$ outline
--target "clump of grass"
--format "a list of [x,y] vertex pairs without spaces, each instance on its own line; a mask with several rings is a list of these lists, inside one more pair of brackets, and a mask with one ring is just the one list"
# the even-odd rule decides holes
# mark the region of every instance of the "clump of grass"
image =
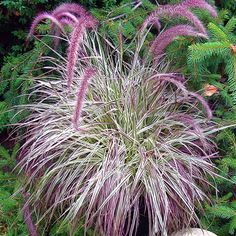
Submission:
[[[36,79],[30,95],[34,98],[32,103],[21,107],[32,111],[31,115],[18,126],[28,131],[23,136],[25,142],[21,151],[19,167],[26,173],[27,177],[24,187],[31,195],[29,202],[34,208],[36,216],[39,222],[46,217],[48,223],[56,217],[66,223],[70,222],[72,233],[82,220],[85,228],[91,227],[101,235],[135,235],[139,224],[141,207],[148,218],[149,226],[149,235],[166,235],[176,230],[200,223],[194,209],[205,198],[208,184],[206,176],[214,174],[214,167],[209,159],[216,156],[215,146],[210,137],[216,131],[214,123],[210,121],[212,114],[210,108],[201,96],[187,90],[184,78],[176,74],[165,73],[166,68],[159,68],[150,55],[144,59],[139,56],[146,34],[141,33],[142,37],[137,37],[137,48],[135,52],[123,49],[122,37],[119,37],[121,47],[117,48],[107,39],[103,38],[96,32],[88,33],[85,26],[75,23],[72,28],[73,32],[69,44],[69,53],[73,58],[63,55],[58,58],[42,57],[52,73]],[[84,29],[78,40],[74,36],[80,29]],[[78,58],[78,49],[83,52]],[[73,60],[73,67],[67,68]]]

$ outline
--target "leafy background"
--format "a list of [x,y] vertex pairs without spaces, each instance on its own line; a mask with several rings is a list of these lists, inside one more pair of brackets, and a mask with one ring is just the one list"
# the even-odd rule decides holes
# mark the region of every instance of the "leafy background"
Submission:
[[[20,95],[26,94],[32,82],[32,76],[38,76],[42,71],[36,69],[41,67],[39,59],[42,54],[48,53],[46,48],[39,42],[32,43],[26,48],[25,39],[31,22],[35,15],[42,11],[49,11],[62,2],[67,2],[58,0],[53,1],[43,0],[30,1],[26,0],[18,0],[14,1],[0,1],[0,83],[0,167],[0,235],[29,235],[24,223],[21,209],[25,200],[20,194],[14,195],[19,186],[21,177],[17,176],[14,169],[20,144],[18,137],[12,136],[9,124],[14,124],[27,115],[18,112],[12,106],[27,103],[28,98]],[[195,10],[195,12],[208,27],[210,38],[207,42],[198,41],[181,37],[170,45],[167,50],[167,59],[171,62],[176,61],[175,57],[179,59],[177,64],[171,63],[171,70],[183,73],[189,78],[189,87],[204,93],[204,86],[208,84],[213,85],[218,92],[207,98],[214,112],[215,120],[236,122],[236,53],[232,48],[236,43],[236,0],[210,0],[209,2],[218,6],[219,16],[215,21],[205,11]],[[213,204],[205,203],[204,208],[205,212],[199,210],[199,215],[205,228],[210,230],[218,235],[226,236],[236,234],[236,189],[235,185],[236,177],[236,129],[229,129],[219,133],[216,138],[221,157],[214,161],[220,173],[225,179],[219,178],[212,180],[213,184],[217,183],[219,190],[217,196],[213,187],[209,198],[213,200]],[[92,0],[75,1],[86,6],[101,23],[100,32],[109,35],[116,44],[118,40],[117,35],[120,24],[127,44],[131,42],[134,35],[146,16],[155,8],[155,1],[142,0],[142,6],[133,10],[135,1],[105,0],[100,1]],[[61,233],[57,231],[57,225],[51,228],[51,234],[55,235],[66,235],[66,229],[61,229]],[[162,0],[157,3],[164,4],[181,2],[177,0]],[[47,24],[39,27],[40,33],[47,33]],[[171,19],[163,19],[165,25],[171,25]],[[156,32],[152,31],[148,38],[151,42]],[[112,20],[115,16],[119,16],[117,20]],[[82,230],[77,235],[83,235]]]

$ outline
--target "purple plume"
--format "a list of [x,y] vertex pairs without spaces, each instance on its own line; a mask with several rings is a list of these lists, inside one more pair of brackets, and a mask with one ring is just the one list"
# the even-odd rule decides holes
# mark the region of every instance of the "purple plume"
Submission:
[[159,31],[157,32],[160,32],[161,26],[161,24],[159,18],[156,14],[152,13],[151,15],[146,18],[143,24],[140,29],[141,33],[142,32],[149,26],[152,25]]
[[89,79],[91,79],[91,77],[93,77],[96,72],[97,71],[93,68],[89,68],[85,70],[80,86],[77,96],[77,102],[73,119],[73,121],[75,128],[78,128],[79,121],[81,114],[83,102],[85,98],[86,91],[88,87]]
[[69,47],[68,52],[68,57],[67,72],[68,86],[69,90],[71,86],[73,80],[75,67],[76,61],[78,54],[78,52],[80,48],[80,44],[82,40],[83,36],[83,35],[85,32],[86,28],[93,28],[97,25],[97,21],[91,16],[87,14],[85,17],[76,24],[71,35]]
[[52,13],[53,16],[57,17],[61,15],[61,14],[68,13],[75,15],[77,19],[84,19],[84,23],[86,28],[93,28],[97,26],[98,22],[94,17],[92,17],[90,13],[86,11],[83,7],[78,4],[72,3],[64,3],[56,8]]
[[212,119],[213,116],[212,113],[211,109],[208,104],[202,96],[198,94],[193,92],[189,92],[189,95],[196,98],[196,99],[200,101],[206,112],[208,117],[208,119]]
[[63,27],[61,23],[60,23],[56,17],[52,16],[52,15],[45,12],[40,14],[34,19],[34,21],[32,23],[29,34],[28,35],[26,40],[27,42],[32,35],[33,35],[35,30],[37,26],[42,20],[49,19],[53,22],[53,24],[57,25],[61,30],[62,31],[63,31]]
[[65,19],[65,18],[69,20],[70,20],[70,22],[78,23],[78,18],[74,15],[68,12],[63,12],[57,15],[57,19],[62,20],[60,19]]
[[[59,46],[60,40],[61,29],[60,28],[56,28],[55,31],[55,40],[54,49],[57,50]],[[74,27],[75,23],[74,21],[69,18],[62,18],[61,20],[60,18],[60,22],[63,26],[67,26],[65,25],[69,26]],[[53,30],[54,24],[53,26],[52,24],[51,29],[51,33]]]
[[52,11],[52,15],[56,16],[62,13],[67,12],[72,13],[77,15],[77,17],[84,17],[87,13],[85,9],[81,6],[79,4],[71,3],[65,3],[60,5]]
[[176,6],[178,7],[166,8],[160,9],[158,15],[162,16],[167,15],[172,16],[170,17],[175,17],[180,16],[184,17],[190,21],[199,31],[200,32],[207,35],[206,29],[205,28],[202,23],[197,16],[196,16],[191,12],[184,7],[180,6]]
[[75,67],[77,56],[77,54],[79,50],[81,41],[82,41],[83,35],[85,31],[85,28],[83,24],[77,24],[72,33],[68,50],[68,55],[67,74],[67,83],[69,90],[71,87],[71,85],[73,80]]
[[[60,22],[63,26],[68,25],[72,26],[73,27],[75,23],[78,23],[78,19],[72,14],[68,12],[65,12],[58,14],[57,18],[61,21]],[[57,49],[59,47],[60,39],[59,37],[61,33],[60,27],[59,29],[58,27],[55,31],[55,36],[56,36],[55,40],[55,44],[54,48]],[[51,30],[53,30],[54,26],[53,24],[51,27]]]
[[176,25],[178,26],[174,26],[168,29],[159,35],[158,36],[153,42],[150,49],[154,55],[154,56],[158,56],[163,54],[166,47],[173,41],[175,37],[182,36],[189,36],[206,38],[208,37],[204,34],[198,32],[192,27],[188,25]]
[[196,16],[191,12],[183,6],[175,5],[171,5],[167,7],[164,7],[166,6],[160,7],[149,16],[145,21],[141,29],[142,30],[148,26],[149,25],[154,23],[158,30],[160,30],[160,25],[159,18],[165,16],[169,16],[173,18],[176,17],[180,16],[184,17],[192,23],[199,31],[200,32],[206,35],[207,35],[207,32],[205,28],[202,23],[197,16]]
[[188,7],[199,8],[207,10],[211,15],[213,17],[217,17],[217,11],[209,4],[205,1],[203,0],[186,0],[181,3],[177,5],[180,5],[178,6]]

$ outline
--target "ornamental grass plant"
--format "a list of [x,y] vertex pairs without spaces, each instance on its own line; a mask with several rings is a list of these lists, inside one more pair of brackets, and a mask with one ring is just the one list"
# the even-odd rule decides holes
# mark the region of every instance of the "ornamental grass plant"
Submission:
[[[212,119],[212,112],[204,98],[198,94],[187,89],[185,77],[175,73],[168,73],[168,64],[158,63],[152,49],[147,49],[144,45],[148,30],[140,30],[134,40],[137,46],[135,51],[123,48],[124,38],[120,27],[119,47],[114,46],[110,39],[101,37],[96,28],[98,22],[78,4],[63,4],[51,13],[43,13],[36,18],[32,25],[29,36],[33,34],[39,21],[45,18],[52,19],[51,32],[55,34],[52,41],[62,40],[68,43],[66,55],[61,55],[50,45],[54,56],[42,56],[45,74],[35,79],[28,96],[31,102],[27,105],[22,105],[20,109],[30,111],[30,115],[18,125],[18,129],[25,131],[22,137],[24,141],[19,158],[19,166],[25,174],[24,192],[30,195],[28,202],[32,209],[32,213],[39,225],[43,220],[45,229],[51,222],[60,221],[61,225],[70,225],[70,233],[74,234],[81,223],[85,229],[91,228],[99,235],[111,236],[116,235],[136,235],[142,211],[148,219],[149,235],[167,235],[182,228],[199,224],[196,208],[201,206],[201,201],[206,200],[209,184],[208,177],[215,175],[211,159],[218,156],[216,146],[212,140],[213,134],[219,129]],[[66,34],[65,25],[71,27],[71,34]],[[168,36],[161,39],[170,43]]]

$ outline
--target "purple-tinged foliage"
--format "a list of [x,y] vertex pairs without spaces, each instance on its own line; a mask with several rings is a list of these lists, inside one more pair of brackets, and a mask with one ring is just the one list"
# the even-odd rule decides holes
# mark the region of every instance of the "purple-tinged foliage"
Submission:
[[28,204],[28,198],[29,198],[27,193],[25,192],[23,192],[23,195],[25,199],[25,203],[23,207],[23,215],[25,224],[27,225],[30,236],[39,236],[38,232],[37,231],[36,225],[33,223],[32,216],[29,205]]
[[73,118],[73,120],[74,126],[77,130],[79,126],[79,120],[81,115],[83,103],[85,98],[86,92],[86,91],[88,87],[89,80],[93,77],[96,72],[97,71],[93,68],[87,68],[84,73],[80,86],[79,90],[77,94],[77,101]]
[[184,123],[182,124],[186,124],[189,125],[189,128],[192,129],[198,133],[202,132],[201,131],[200,127],[198,125],[192,116],[188,115],[189,114],[185,114],[179,113],[181,114],[176,114],[170,118],[173,118],[182,122]]
[[208,119],[212,119],[213,115],[211,110],[208,104],[202,96],[194,92],[190,92],[189,95],[199,100],[204,108],[207,114],[208,118]]
[[181,80],[178,80],[178,76],[176,79],[176,77],[172,78],[167,74],[167,75],[155,77],[151,78],[154,79],[158,82],[168,82],[174,85],[183,92],[184,97],[186,97],[188,93],[186,89]]
[[[152,57],[140,58],[139,50],[122,52],[107,39],[86,30],[90,28],[95,28],[98,22],[78,4],[62,4],[50,14],[63,26],[70,25],[72,31],[69,37],[66,63],[62,58],[47,57],[45,63],[49,61],[55,72],[49,82],[43,78],[38,78],[30,91],[35,100],[25,108],[32,111],[29,118],[22,123],[21,127],[27,130],[21,153],[20,167],[26,174],[28,179],[25,186],[32,194],[29,202],[34,208],[38,217],[47,217],[45,222],[49,224],[58,216],[71,230],[71,236],[81,222],[85,228],[91,227],[100,235],[135,236],[140,221],[141,207],[148,219],[149,235],[168,235],[178,229],[199,223],[195,208],[205,198],[208,185],[206,175],[214,175],[214,167],[209,159],[216,156],[215,146],[210,134],[217,128],[210,120],[212,113],[205,100],[199,95],[188,90],[185,85],[185,78],[174,73],[158,73],[159,68]],[[194,26],[184,25],[174,26],[161,33],[151,45],[151,50],[157,58],[177,36],[207,37],[202,24],[190,11],[180,12],[189,7],[194,7],[197,1],[185,1],[186,7],[182,3],[174,7],[170,5],[163,7],[162,14],[152,15],[143,25],[153,23],[160,29],[159,17],[167,14],[171,17],[182,16],[192,22]],[[146,34],[142,34],[137,39],[137,45],[141,48],[145,41]],[[122,46],[123,40],[122,29],[119,27],[119,39]],[[52,27],[59,39],[60,28]],[[207,119],[201,108],[205,109]],[[67,81],[63,80],[66,72]]]
[[157,37],[153,42],[150,49],[151,49],[151,51],[156,57],[162,55],[163,55],[165,49],[176,37],[181,36],[186,36],[199,37],[206,38],[208,37],[204,34],[200,33],[197,31],[192,27],[188,25],[176,25],[178,26],[174,26],[166,30],[162,33],[159,35]]

